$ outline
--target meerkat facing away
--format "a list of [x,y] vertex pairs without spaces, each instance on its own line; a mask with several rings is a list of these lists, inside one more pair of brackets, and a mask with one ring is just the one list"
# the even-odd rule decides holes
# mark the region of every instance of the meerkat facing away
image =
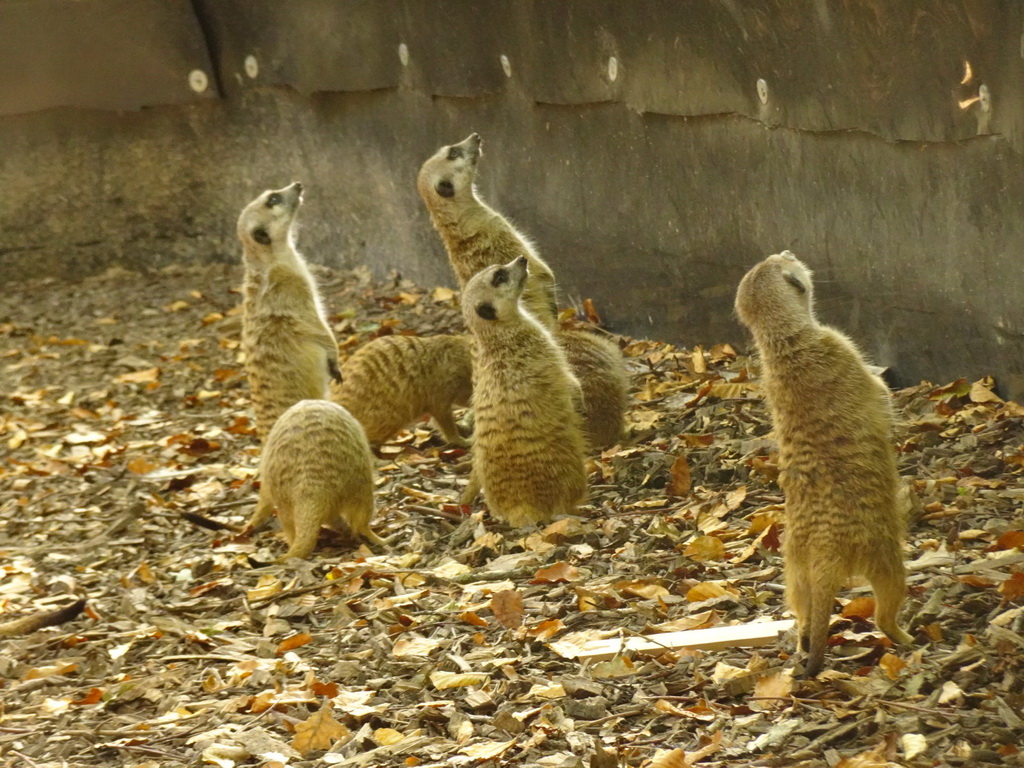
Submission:
[[262,526],[276,509],[289,549],[279,562],[295,557],[307,559],[315,547],[321,526],[352,534],[376,544],[384,543],[369,527],[374,509],[373,461],[366,435],[358,421],[340,405],[324,400],[309,399],[294,404],[279,417],[270,431],[263,450],[260,467],[261,481],[259,499],[248,528],[254,530]]
[[564,351],[568,362],[582,388],[582,410],[584,434],[591,449],[598,449],[613,445],[621,438],[624,430],[625,411],[628,403],[629,378],[622,353],[618,346],[611,340],[583,330],[564,330],[554,334],[555,339]]
[[452,407],[469,405],[472,389],[472,365],[471,338],[467,335],[445,335],[427,336],[386,336],[375,339],[361,346],[341,367],[342,382],[331,386],[331,399],[348,409],[363,426],[371,445],[379,445],[422,415],[429,414],[437,423],[446,441],[455,446],[466,447],[469,442],[459,433]]
[[505,264],[521,255],[525,256],[529,264],[529,277],[522,301],[532,315],[553,331],[557,318],[555,279],[553,272],[526,237],[505,218],[482,201],[474,186],[478,161],[482,155],[480,135],[474,133],[462,142],[443,147],[423,164],[418,174],[417,188],[444,243],[461,289],[465,289],[467,282],[486,266]]
[[243,348],[259,438],[264,440],[277,417],[298,400],[324,398],[331,378],[339,378],[337,345],[325,317],[315,283],[304,260],[295,248],[293,223],[302,200],[302,185],[297,182],[283,189],[266,191],[245,207],[239,217],[237,231],[243,246],[245,273],[243,310]]
[[876,597],[875,623],[896,643],[908,643],[912,639],[896,622],[906,591],[902,546],[907,523],[897,508],[898,477],[892,435],[894,417],[889,392],[883,381],[870,372],[861,354],[845,335],[818,322],[814,312],[811,273],[791,252],[769,256],[750,270],[739,284],[735,305],[740,319],[752,332],[761,359],[762,381],[779,443],[780,484],[785,496],[784,564],[787,600],[797,620],[800,645],[808,654],[806,674],[814,677],[822,668],[836,591],[853,575],[869,579]]
[[463,294],[462,311],[474,338],[473,385],[472,405],[475,417],[471,485],[479,482],[492,515],[514,526],[546,521],[556,515],[571,514],[586,495],[585,446],[576,404],[579,386],[562,352],[549,331],[519,302],[527,281],[528,257],[520,256],[508,264],[488,266],[469,281]]

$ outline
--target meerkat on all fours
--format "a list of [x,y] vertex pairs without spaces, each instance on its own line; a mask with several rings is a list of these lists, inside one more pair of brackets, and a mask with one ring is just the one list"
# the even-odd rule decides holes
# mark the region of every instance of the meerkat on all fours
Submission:
[[460,143],[443,147],[422,165],[418,175],[417,188],[428,209],[433,223],[443,240],[461,289],[465,289],[467,282],[476,274],[487,266],[507,263],[522,255],[528,260],[530,273],[523,300],[529,311],[547,328],[554,329],[557,318],[555,278],[551,269],[540,257],[531,243],[505,218],[482,201],[476,191],[474,184],[478,162],[481,156],[481,138],[475,133]]
[[276,509],[289,549],[279,562],[295,557],[307,559],[315,547],[321,526],[352,534],[376,544],[385,543],[369,528],[374,509],[373,459],[363,427],[340,405],[324,400],[303,400],[290,407],[277,419],[265,442],[260,463],[261,484],[258,504],[249,524],[251,531],[261,527]]
[[573,372],[579,381],[582,389],[582,413],[584,434],[591,449],[599,449],[613,445],[622,438],[630,381],[622,352],[612,340],[584,330],[564,330],[554,334],[556,341],[562,348]]
[[521,255],[508,264],[487,267],[469,281],[462,297],[462,309],[467,325],[474,336],[473,385],[472,407],[475,415],[471,484],[479,482],[492,515],[514,526],[547,521],[554,516],[573,513],[586,494],[585,447],[577,405],[579,386],[562,351],[548,330],[519,302],[528,278],[528,259]]
[[469,406],[472,389],[472,363],[471,340],[468,335],[445,335],[427,336],[387,336],[375,339],[360,347],[341,367],[342,382],[331,386],[331,399],[347,408],[363,426],[371,445],[379,445],[421,416],[430,414],[437,423],[446,441],[455,446],[466,447],[469,442],[460,434],[453,412],[455,406]]
[[853,575],[869,579],[876,597],[875,623],[897,644],[913,639],[897,624],[897,615],[907,593],[902,548],[907,523],[897,506],[898,477],[892,437],[894,419],[889,391],[883,382],[870,372],[861,354],[845,335],[818,322],[814,312],[811,273],[791,252],[770,256],[750,270],[740,283],[735,304],[740,320],[751,330],[761,359],[762,382],[779,444],[780,483],[785,495],[784,564],[787,600],[796,618],[801,647],[808,653],[806,675],[817,675],[823,664],[836,592]]
[[242,338],[245,362],[256,419],[257,434],[263,441],[277,417],[298,400],[325,398],[330,378],[340,378],[337,345],[324,313],[315,283],[294,242],[294,223],[302,198],[302,186],[297,182],[283,189],[266,191],[244,208],[238,220],[237,234],[243,245],[245,271]]

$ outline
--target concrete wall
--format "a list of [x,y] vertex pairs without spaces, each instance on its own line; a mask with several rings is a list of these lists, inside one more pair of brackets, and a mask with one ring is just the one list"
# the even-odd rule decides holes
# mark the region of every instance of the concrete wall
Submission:
[[[540,2],[261,0],[80,0],[73,24],[60,15],[62,0],[22,0],[0,4],[0,24],[22,45],[0,59],[0,273],[8,280],[44,274],[72,278],[116,264],[143,269],[178,261],[239,258],[234,226],[239,209],[260,190],[301,179],[307,188],[300,244],[311,259],[333,265],[370,264],[381,273],[393,267],[426,284],[455,282],[413,184],[419,164],[439,146],[478,130],[485,139],[480,192],[533,236],[556,271],[567,298],[591,297],[614,330],[690,343],[745,339],[732,316],[732,294],[745,269],[764,255],[789,247],[816,269],[821,315],[850,332],[901,383],[994,373],[1007,392],[1024,395],[1024,274],[1018,265],[1024,246],[1024,13],[1016,3],[949,1],[878,3],[603,0]],[[32,20],[54,12],[65,22],[40,25]]]

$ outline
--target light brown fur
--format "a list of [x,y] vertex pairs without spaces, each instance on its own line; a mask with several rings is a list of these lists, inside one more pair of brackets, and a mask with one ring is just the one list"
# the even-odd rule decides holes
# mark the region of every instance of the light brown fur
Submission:
[[261,459],[261,485],[258,503],[248,527],[252,531],[265,524],[276,507],[283,532],[291,547],[279,562],[295,557],[307,559],[315,547],[321,526],[350,533],[376,543],[383,543],[368,527],[374,511],[372,455],[363,428],[343,407],[325,400],[303,400],[291,407],[277,419],[268,436]]
[[583,330],[568,330],[554,333],[555,340],[563,348],[567,360],[582,388],[582,413],[584,434],[591,448],[596,449],[614,445],[623,436],[625,411],[628,401],[629,378],[621,351],[615,343],[611,340]]
[[893,415],[889,392],[884,383],[870,372],[853,342],[836,330],[820,324],[814,315],[811,273],[789,251],[767,258],[748,272],[737,291],[736,308],[741,321],[751,329],[761,358],[762,380],[780,449],[780,483],[787,499],[784,556],[787,600],[797,620],[801,647],[808,652],[806,674],[815,676],[823,665],[831,613],[837,591],[851,576],[864,576],[871,582],[876,598],[876,624],[897,644],[912,640],[896,621],[906,591],[902,547],[906,524],[897,507],[898,476],[892,439]]
[[540,257],[530,242],[507,219],[484,203],[476,192],[474,184],[481,143],[479,135],[474,133],[461,143],[443,147],[423,164],[418,176],[417,188],[427,207],[434,225],[444,241],[451,263],[462,290],[473,276],[487,266],[505,264],[522,255],[528,259],[530,275],[523,298],[526,308],[546,327],[553,330],[557,319],[555,278],[551,269]]
[[547,521],[556,515],[571,514],[586,495],[585,446],[576,405],[579,386],[561,350],[548,330],[519,303],[527,278],[527,257],[521,256],[507,265],[487,267],[468,282],[463,297],[463,315],[474,336],[473,401],[475,420],[472,485],[479,481],[492,515],[514,526]]
[[294,184],[281,190],[267,190],[243,210],[238,221],[238,235],[243,245],[245,269],[243,333],[243,348],[259,439],[264,440],[279,415],[299,400],[326,397],[329,380],[338,372],[338,352],[334,337],[326,321],[314,281],[303,259],[294,246],[293,222],[301,200],[301,185]]
[[425,413],[433,417],[447,441],[454,445],[464,447],[469,444],[460,434],[454,418],[453,406],[468,406],[472,391],[472,364],[471,337],[467,335],[438,335],[428,337],[406,336],[386,336],[372,340],[358,349],[342,366],[342,383],[331,386],[331,399],[347,408],[363,426],[371,444],[378,446]]

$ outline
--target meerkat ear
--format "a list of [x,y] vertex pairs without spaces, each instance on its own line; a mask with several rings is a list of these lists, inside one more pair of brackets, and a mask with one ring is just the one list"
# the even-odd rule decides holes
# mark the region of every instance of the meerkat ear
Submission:
[[497,317],[497,313],[493,305],[487,301],[476,305],[476,312],[478,316],[486,320],[495,320]]
[[455,194],[455,189],[453,183],[449,180],[445,179],[438,182],[435,187],[436,190],[439,195],[446,198],[452,198]]
[[791,284],[799,293],[804,294],[806,293],[807,289],[801,280],[797,276],[790,272],[784,272],[783,275],[787,282]]
[[272,241],[270,236],[266,229],[261,227],[252,231],[252,236],[255,241],[264,245],[270,245]]

